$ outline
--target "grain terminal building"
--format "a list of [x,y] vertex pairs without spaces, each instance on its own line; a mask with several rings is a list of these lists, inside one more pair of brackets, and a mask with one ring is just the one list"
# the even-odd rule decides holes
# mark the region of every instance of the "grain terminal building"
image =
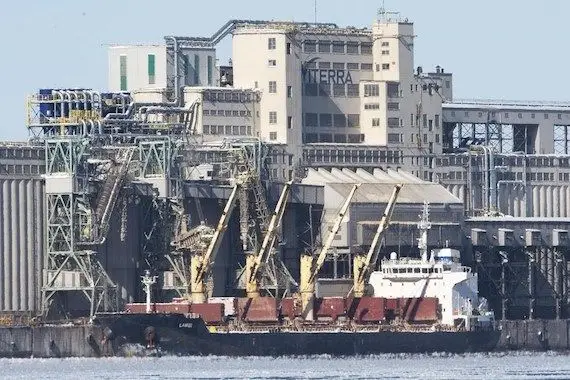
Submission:
[[[225,181],[243,148],[252,155],[246,159],[263,175],[269,209],[273,208],[284,180],[296,180],[283,222],[282,238],[277,250],[293,278],[298,274],[299,254],[318,243],[318,231],[329,225],[339,203],[354,183],[365,183],[369,193],[357,194],[349,220],[340,233],[324,275],[350,276],[352,248],[366,245],[373,219],[383,208],[388,189],[396,182],[405,182],[406,201],[396,207],[394,225],[387,235],[387,250],[415,255],[416,220],[425,199],[433,205],[434,226],[429,245],[463,248],[463,259],[479,271],[487,295],[496,311],[505,306],[506,317],[568,315],[568,233],[570,229],[569,144],[570,106],[561,104],[453,100],[452,75],[440,67],[427,74],[414,61],[414,31],[411,21],[383,13],[369,29],[324,24],[231,20],[211,37],[165,37],[165,44],[116,46],[109,48],[109,89],[105,94],[83,89],[44,89],[30,97],[28,125],[32,142],[0,146],[0,178],[3,207],[0,222],[1,251],[0,312],[38,313],[56,301],[71,315],[82,310],[111,309],[111,294],[124,303],[141,299],[140,272],[149,267],[159,275],[164,298],[185,289],[185,257],[173,248],[172,235],[182,226],[215,225],[231,189]],[[231,294],[236,286],[236,245],[240,247],[246,226],[235,211],[214,267],[213,294]],[[232,63],[224,67],[217,63],[216,43],[232,34]],[[97,231],[108,230],[108,236],[90,237],[92,224]],[[506,225],[500,214],[515,216]],[[81,294],[93,294],[86,306]],[[106,220],[104,229],[93,220]]]
[[[235,25],[232,34],[233,95],[228,90],[204,88],[213,84],[211,63],[216,53],[210,46],[195,46],[204,41],[182,40],[181,63],[175,70],[163,52],[167,45],[157,54],[157,46],[112,47],[109,51],[109,89],[129,91],[144,89],[163,90],[177,69],[180,82],[192,86],[185,91],[202,93],[202,117],[197,126],[197,132],[207,138],[221,138],[242,135],[258,137],[269,144],[286,146],[287,153],[292,156],[286,160],[296,163],[301,159],[303,144],[353,144],[363,147],[391,147],[387,149],[369,149],[370,161],[376,163],[390,163],[408,167],[417,166],[420,153],[438,154],[442,152],[442,101],[451,97],[451,76],[438,68],[436,73],[424,74],[414,68],[414,37],[413,24],[403,19],[383,19],[376,22],[371,29],[340,28],[333,24],[312,24],[268,22],[243,22]],[[245,103],[245,113],[237,114],[227,106],[227,102]],[[239,95],[244,89],[259,92],[259,98]],[[212,120],[213,115],[226,117]],[[160,66],[153,66],[159,57]]]

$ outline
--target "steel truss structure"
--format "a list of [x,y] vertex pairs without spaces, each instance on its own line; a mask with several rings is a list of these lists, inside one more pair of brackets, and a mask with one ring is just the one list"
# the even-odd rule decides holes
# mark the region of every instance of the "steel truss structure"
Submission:
[[533,246],[523,248],[501,247],[474,247],[475,267],[479,275],[480,292],[483,296],[488,297],[491,304],[502,319],[539,318],[549,318],[554,315],[558,318],[567,318],[570,312],[568,308],[570,301],[568,270],[570,257],[566,248],[560,247]]

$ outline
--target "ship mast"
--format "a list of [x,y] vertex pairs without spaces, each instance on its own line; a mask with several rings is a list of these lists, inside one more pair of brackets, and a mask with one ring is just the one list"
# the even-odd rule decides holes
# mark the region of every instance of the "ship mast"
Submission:
[[[429,220],[429,203],[426,201],[424,201],[423,209],[417,226],[420,231],[420,236],[418,239],[418,247],[420,252],[420,256],[423,262],[427,262],[428,258],[428,230],[431,229],[431,223]],[[433,257],[429,259],[432,261]]]
[[149,270],[145,270],[145,275],[141,277],[141,281],[143,285],[144,289],[146,293],[146,312],[147,314],[151,312],[151,286],[156,283],[157,277],[158,276],[151,276]]

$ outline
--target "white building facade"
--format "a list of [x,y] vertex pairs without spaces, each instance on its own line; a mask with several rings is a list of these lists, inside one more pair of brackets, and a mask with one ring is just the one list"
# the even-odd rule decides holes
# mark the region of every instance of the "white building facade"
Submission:
[[[451,75],[440,72],[426,74],[414,69],[414,37],[413,24],[400,18],[391,19],[383,17],[370,28],[340,28],[333,24],[315,24],[280,22],[239,22],[232,31],[232,67],[234,95],[210,94],[209,87],[214,91],[230,91],[228,87],[220,88],[219,68],[213,66],[216,52],[213,46],[174,45],[166,38],[168,44],[161,46],[131,46],[111,47],[109,57],[109,90],[114,91],[131,91],[143,88],[172,89],[176,81],[173,49],[177,48],[182,61],[178,60],[178,85],[182,87],[200,87],[200,91],[188,90],[185,94],[196,93],[204,103],[196,131],[209,137],[233,135],[258,137],[263,141],[285,151],[285,160],[297,165],[303,158],[303,150],[312,147],[329,146],[366,148],[372,159],[378,158],[377,163],[403,166],[427,179],[423,167],[414,171],[422,154],[438,154],[442,152],[442,100],[451,97]],[[218,97],[238,97],[241,109],[227,109],[225,101],[218,101]],[[242,94],[245,90],[255,95],[255,101]],[[279,169],[279,173],[285,178],[293,172]],[[323,150],[314,149],[316,156]]]

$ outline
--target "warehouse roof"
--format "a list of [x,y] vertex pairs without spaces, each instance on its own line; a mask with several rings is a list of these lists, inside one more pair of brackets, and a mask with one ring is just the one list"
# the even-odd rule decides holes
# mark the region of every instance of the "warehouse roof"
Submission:
[[387,203],[396,184],[403,184],[397,203],[422,203],[426,201],[432,204],[462,204],[461,200],[450,193],[442,186],[438,184],[421,180],[406,171],[387,169],[389,170],[376,169],[371,173],[362,169],[353,170],[346,168],[329,170],[322,168],[309,169],[306,178],[302,179],[302,184],[320,185],[325,187],[325,202],[329,191],[336,193],[342,197],[346,197],[355,183],[361,184],[353,199],[352,203]]

